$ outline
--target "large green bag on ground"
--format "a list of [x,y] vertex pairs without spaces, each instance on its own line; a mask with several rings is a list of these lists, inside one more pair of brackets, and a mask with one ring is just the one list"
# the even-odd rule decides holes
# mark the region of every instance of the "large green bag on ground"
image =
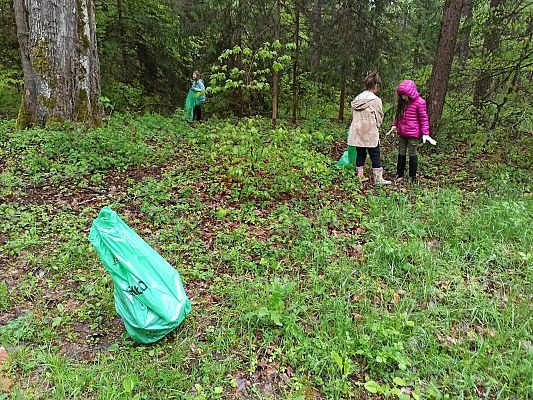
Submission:
[[123,320],[127,331],[131,338],[140,343],[151,343],[160,339],[181,324],[191,309],[191,304],[186,295],[178,272],[127,225],[120,218],[110,207],[104,206],[94,221],[89,236],[89,240],[96,249],[100,259],[106,270],[110,273],[115,285],[114,294],[116,311]]
[[194,114],[194,107],[202,104],[202,94],[193,90],[190,88],[185,103],[185,108],[184,106],[186,118],[188,122],[192,122],[193,120]]

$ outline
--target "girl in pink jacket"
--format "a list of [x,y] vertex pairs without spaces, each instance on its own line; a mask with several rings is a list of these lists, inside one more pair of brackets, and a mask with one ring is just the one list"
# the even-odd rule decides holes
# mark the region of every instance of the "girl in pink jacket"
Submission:
[[401,179],[404,175],[406,163],[406,155],[409,154],[409,178],[412,182],[416,180],[417,167],[418,163],[417,148],[420,143],[428,141],[432,144],[437,144],[429,135],[429,123],[426,108],[426,102],[419,94],[415,83],[411,80],[405,80],[397,87],[398,100],[398,104],[395,118],[392,125],[391,132],[395,130],[399,137],[396,179]]

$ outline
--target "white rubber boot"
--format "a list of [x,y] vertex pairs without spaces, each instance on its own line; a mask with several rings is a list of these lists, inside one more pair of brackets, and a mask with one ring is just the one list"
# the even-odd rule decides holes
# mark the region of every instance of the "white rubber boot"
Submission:
[[391,184],[391,181],[383,179],[383,168],[375,168],[373,169],[374,179],[374,184],[377,185],[387,185]]

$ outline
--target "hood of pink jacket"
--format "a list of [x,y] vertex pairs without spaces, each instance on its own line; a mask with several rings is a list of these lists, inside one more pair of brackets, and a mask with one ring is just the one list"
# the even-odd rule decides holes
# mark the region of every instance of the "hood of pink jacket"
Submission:
[[397,91],[397,92],[400,96],[404,94],[408,96],[413,100],[417,99],[420,95],[417,89],[416,83],[414,81],[410,80],[405,80],[398,86]]

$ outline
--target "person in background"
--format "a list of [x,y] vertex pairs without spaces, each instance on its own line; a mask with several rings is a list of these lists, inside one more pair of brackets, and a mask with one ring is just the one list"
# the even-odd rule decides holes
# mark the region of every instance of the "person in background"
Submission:
[[418,163],[417,148],[421,142],[425,144],[427,140],[431,145],[436,145],[436,141],[429,136],[429,122],[426,107],[426,102],[419,94],[415,83],[411,80],[404,80],[397,88],[398,101],[396,113],[392,128],[387,134],[397,131],[398,137],[398,153],[396,179],[400,179],[404,177],[407,155],[409,155],[409,179],[412,183],[416,181]]
[[377,71],[369,74],[365,80],[365,86],[366,90],[359,94],[351,103],[352,113],[352,122],[349,130],[348,139],[348,146],[356,146],[356,168],[357,176],[364,180],[364,165],[367,154],[370,156],[373,170],[374,182],[377,185],[389,185],[391,182],[383,178],[383,170],[380,159],[379,136],[379,128],[383,120],[384,114],[381,100],[376,94],[380,91],[381,80]]
[[193,80],[191,90],[197,93],[197,97],[199,95],[200,99],[194,107],[193,114],[193,120],[197,120],[200,121],[202,117],[202,106],[205,102],[206,96],[202,93],[200,96],[199,93],[205,91],[205,86],[200,74],[198,71],[194,71],[192,76]]

